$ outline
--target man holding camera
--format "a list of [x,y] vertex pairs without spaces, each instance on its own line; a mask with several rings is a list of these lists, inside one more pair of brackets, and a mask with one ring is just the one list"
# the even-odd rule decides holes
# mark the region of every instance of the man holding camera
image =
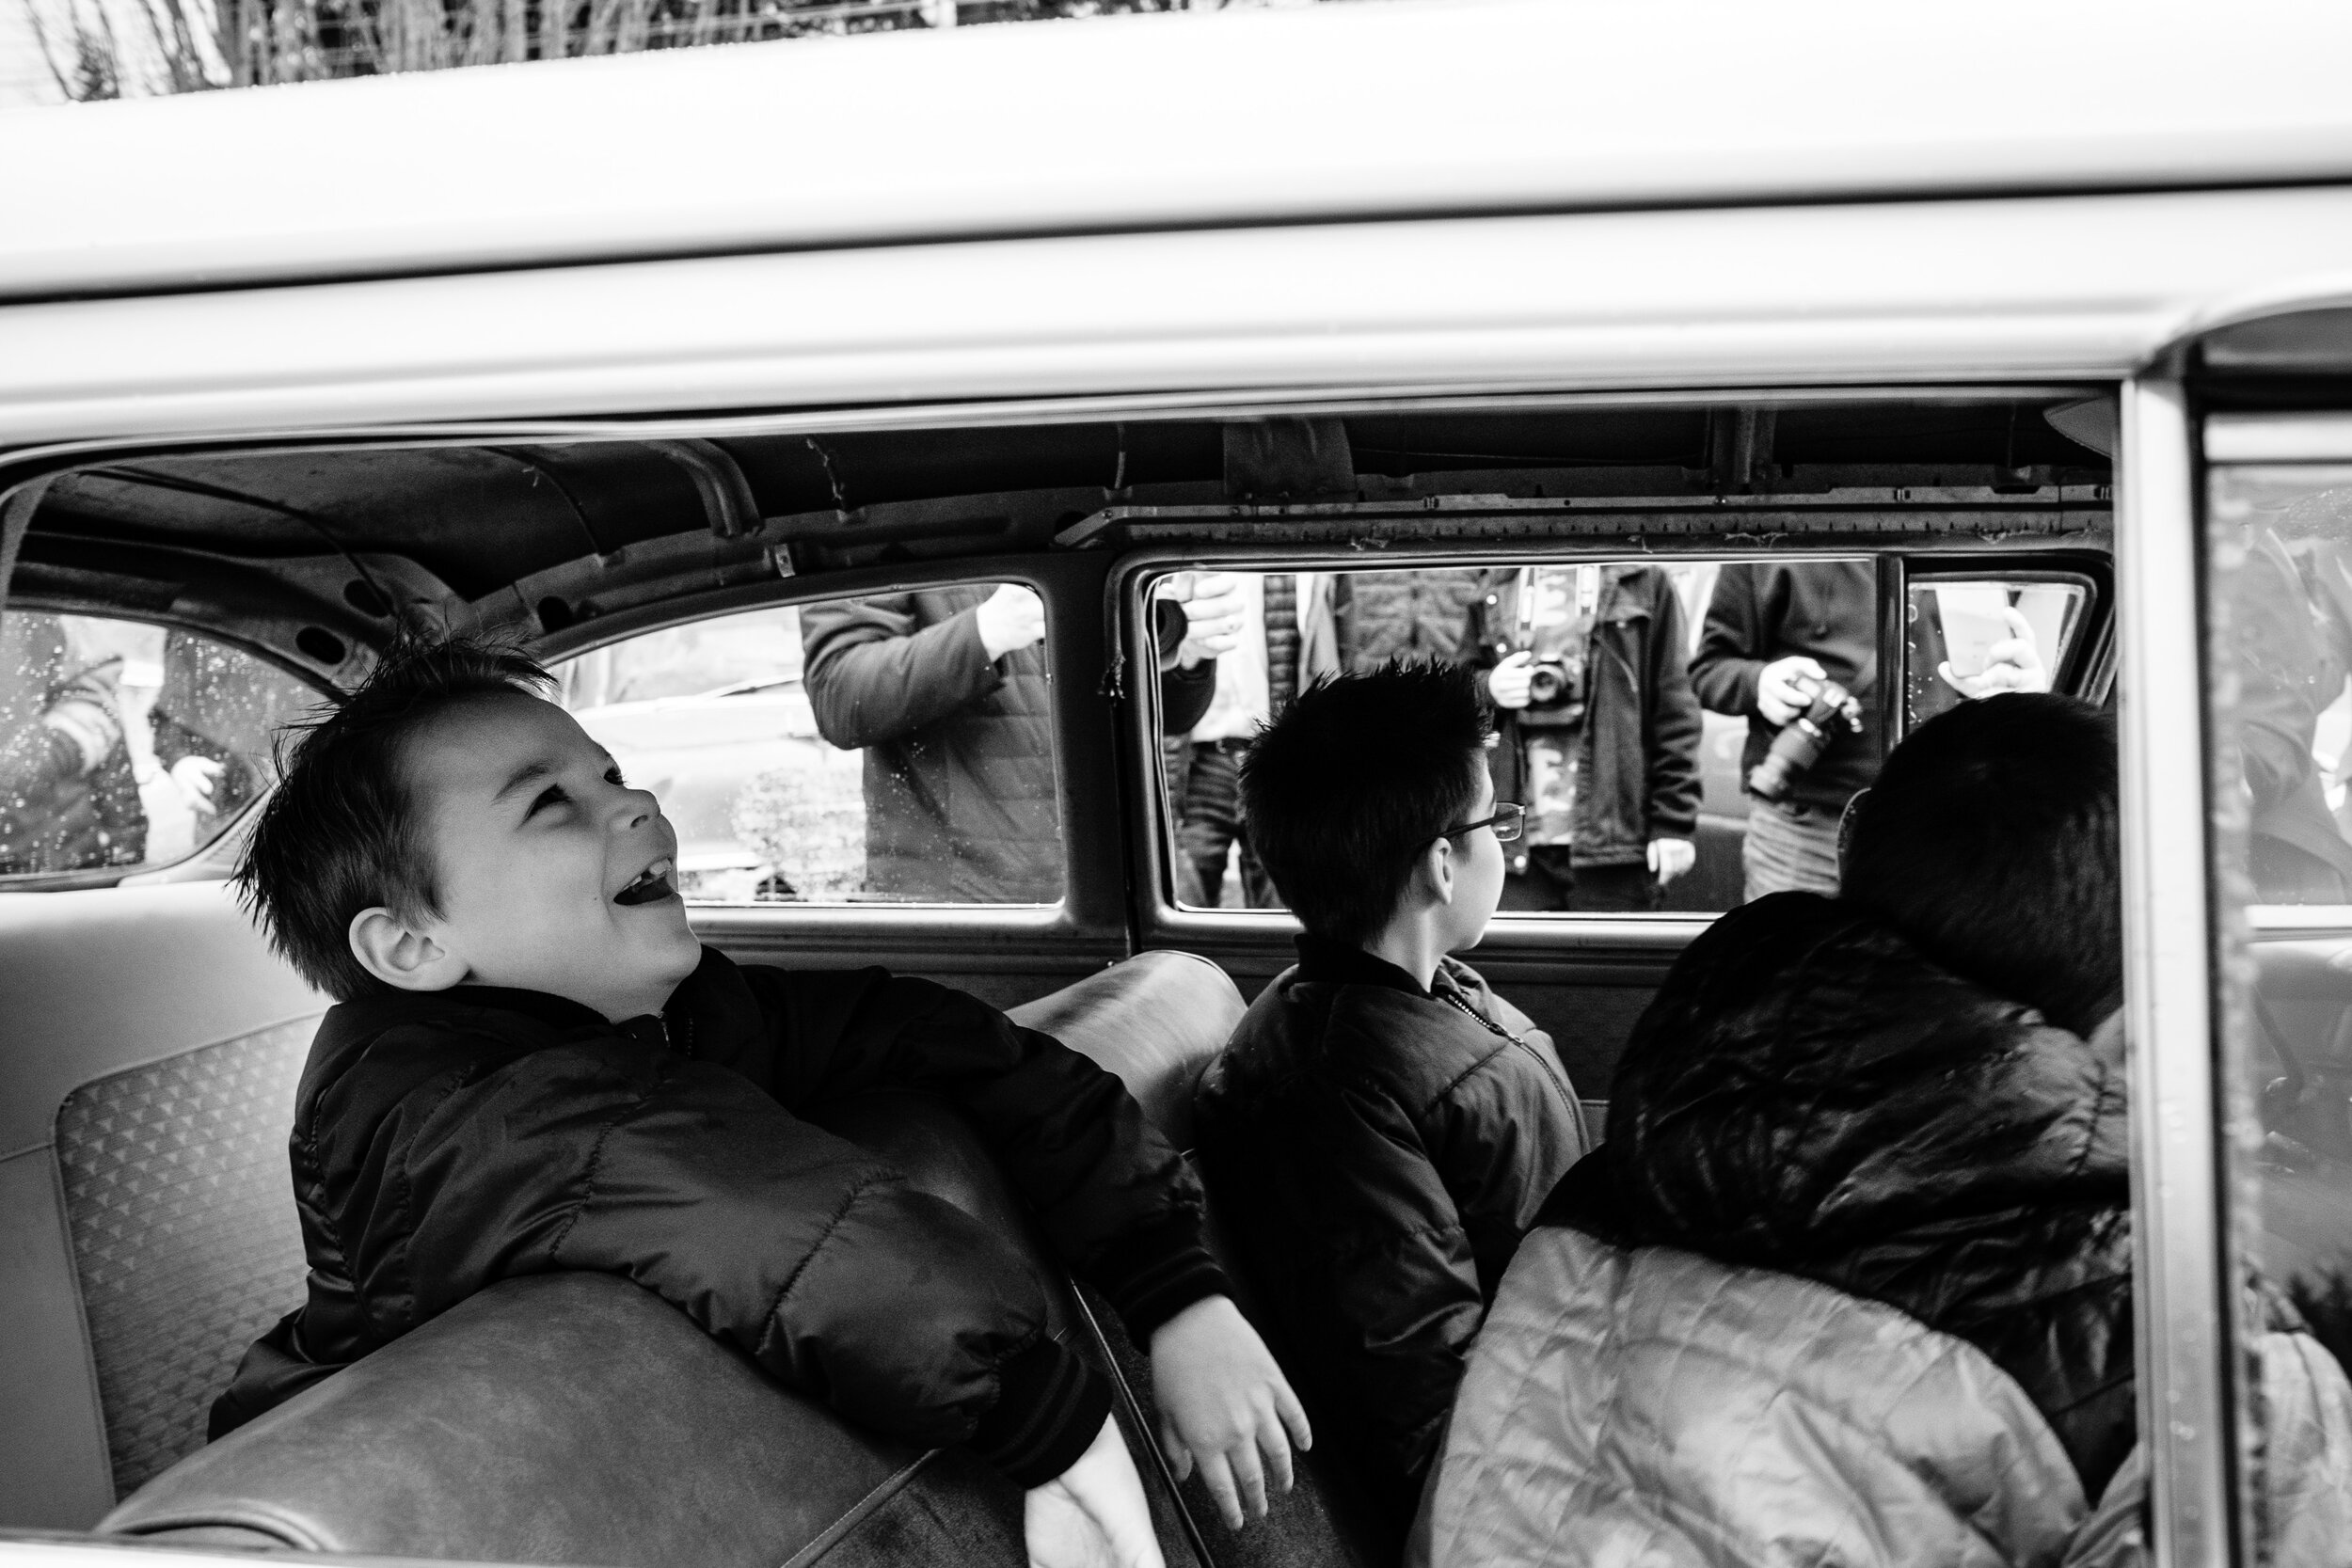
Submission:
[[[1736,562],[1720,569],[1689,676],[1705,708],[1749,719],[1740,773],[1751,802],[1743,850],[1744,895],[1750,901],[1774,891],[1805,891],[1835,896],[1839,889],[1837,833],[1847,804],[1875,780],[1884,754],[1878,705],[1878,589],[1872,561],[1823,562]],[[1963,675],[1944,661],[1938,676],[1964,699],[2007,691],[2047,691],[2051,682],[2029,623],[2013,605],[1998,610],[2008,635],[1982,651],[1983,665]]]
[[[1743,854],[1745,898],[1791,890],[1834,895],[1838,892],[1837,828],[1847,802],[1875,778],[1883,753],[1877,704],[1878,617],[1875,564],[1868,560],[1825,562],[1738,562],[1724,565],[1717,577],[1690,676],[1701,704],[1709,710],[1748,719],[1749,730],[1741,760],[1741,780],[1750,780],[1785,728],[1804,718],[1821,743],[1809,765],[1774,768],[1777,799],[1749,789],[1751,806]],[[1809,711],[1825,704],[1832,711],[1814,721]]]
[[1526,806],[1525,831],[1509,853],[1502,909],[1637,911],[1657,909],[1663,887],[1692,867],[1700,784],[1696,755],[1702,722],[1681,654],[1686,645],[1681,604],[1664,570],[1639,563],[1533,566],[1498,574],[1472,601],[1464,652],[1483,669],[1499,713],[1493,770],[1496,798]]

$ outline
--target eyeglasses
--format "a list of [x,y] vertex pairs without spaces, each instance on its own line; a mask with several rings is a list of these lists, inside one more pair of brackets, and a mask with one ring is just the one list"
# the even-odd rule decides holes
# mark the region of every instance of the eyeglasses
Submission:
[[1441,838],[1454,839],[1482,827],[1491,827],[1497,841],[1505,843],[1517,840],[1522,832],[1526,808],[1519,803],[1496,801],[1492,816],[1455,827],[1437,836]]

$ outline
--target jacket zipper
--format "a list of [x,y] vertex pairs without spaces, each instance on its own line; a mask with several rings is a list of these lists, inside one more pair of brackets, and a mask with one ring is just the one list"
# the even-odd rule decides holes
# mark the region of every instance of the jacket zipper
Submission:
[[1549,1063],[1524,1038],[1502,1026],[1467,1003],[1449,993],[1440,999],[1475,1021],[1491,1033],[1522,1050],[1534,1060],[1559,1095],[1566,1108],[1581,1121],[1581,1108]]

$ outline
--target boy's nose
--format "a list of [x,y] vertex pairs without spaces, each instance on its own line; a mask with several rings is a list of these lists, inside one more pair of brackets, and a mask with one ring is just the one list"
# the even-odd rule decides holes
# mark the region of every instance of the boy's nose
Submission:
[[659,814],[659,800],[650,791],[626,787],[621,790],[614,816],[615,826],[624,831],[633,830]]

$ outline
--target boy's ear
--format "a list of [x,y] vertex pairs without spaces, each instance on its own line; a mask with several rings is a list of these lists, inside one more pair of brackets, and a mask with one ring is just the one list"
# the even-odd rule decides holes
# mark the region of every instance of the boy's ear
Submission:
[[465,978],[468,969],[462,958],[429,935],[405,922],[390,909],[379,906],[361,911],[352,921],[347,932],[350,948],[362,966],[377,978],[395,989],[411,991],[436,991],[454,986]]
[[1414,877],[1415,890],[1426,906],[1437,907],[1451,906],[1454,895],[1455,871],[1451,841],[1439,837],[1424,849],[1417,863]]

